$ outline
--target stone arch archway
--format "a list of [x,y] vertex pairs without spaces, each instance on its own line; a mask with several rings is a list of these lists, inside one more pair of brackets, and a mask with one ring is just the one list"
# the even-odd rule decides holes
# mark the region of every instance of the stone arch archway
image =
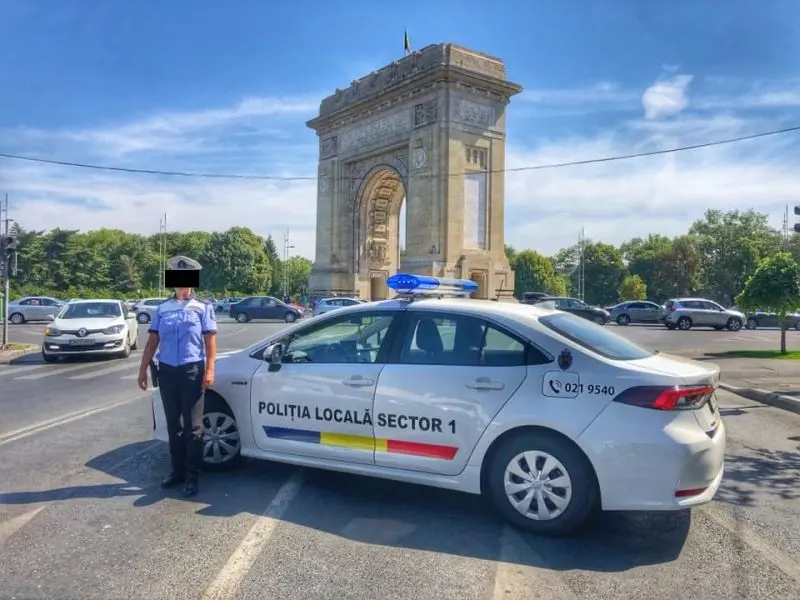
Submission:
[[372,167],[363,178],[354,198],[353,222],[354,270],[358,280],[357,287],[360,297],[372,300],[379,300],[388,297],[385,282],[388,277],[399,270],[401,265],[400,244],[400,216],[403,205],[406,200],[408,176],[405,166],[400,160],[393,163],[382,163]]
[[[485,273],[485,289],[504,297],[513,294],[514,278],[505,254],[504,226],[505,106],[523,88],[507,80],[502,60],[452,44],[432,45],[354,82],[321,101],[319,116],[307,123],[319,136],[316,255],[309,287],[313,294],[357,294],[365,299],[377,296],[376,277],[385,277],[398,270],[449,277],[467,277],[472,270]],[[406,252],[401,261],[399,249],[399,218],[404,196],[406,219]]]

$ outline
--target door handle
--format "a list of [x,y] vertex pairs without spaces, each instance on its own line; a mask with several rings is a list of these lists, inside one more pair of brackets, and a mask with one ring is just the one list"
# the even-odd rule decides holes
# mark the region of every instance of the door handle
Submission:
[[466,384],[468,388],[479,390],[502,390],[506,386],[501,382],[493,381],[487,378],[482,377],[477,379],[474,382]]
[[344,384],[353,387],[361,387],[372,386],[375,382],[371,379],[367,379],[360,376],[354,376],[350,378],[343,381]]

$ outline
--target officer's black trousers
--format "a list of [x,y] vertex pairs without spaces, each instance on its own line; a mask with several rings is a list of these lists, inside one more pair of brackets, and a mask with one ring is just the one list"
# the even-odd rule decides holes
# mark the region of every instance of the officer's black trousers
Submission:
[[197,362],[175,367],[161,362],[158,369],[159,386],[167,423],[170,453],[173,471],[196,479],[202,463],[203,449],[203,430],[204,392],[202,385],[205,367],[204,362]]

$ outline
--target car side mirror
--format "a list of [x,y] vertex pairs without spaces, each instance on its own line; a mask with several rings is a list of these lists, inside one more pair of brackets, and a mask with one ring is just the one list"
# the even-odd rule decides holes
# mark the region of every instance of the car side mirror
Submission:
[[264,352],[263,356],[265,361],[271,364],[281,364],[284,354],[285,349],[283,344],[279,343],[275,343],[267,346]]

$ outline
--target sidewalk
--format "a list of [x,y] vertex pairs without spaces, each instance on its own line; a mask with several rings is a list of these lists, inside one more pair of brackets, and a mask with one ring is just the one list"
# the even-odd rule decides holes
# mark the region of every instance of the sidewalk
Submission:
[[34,344],[12,343],[10,349],[4,349],[0,348],[0,364],[6,364],[25,355],[40,351],[40,346]]

